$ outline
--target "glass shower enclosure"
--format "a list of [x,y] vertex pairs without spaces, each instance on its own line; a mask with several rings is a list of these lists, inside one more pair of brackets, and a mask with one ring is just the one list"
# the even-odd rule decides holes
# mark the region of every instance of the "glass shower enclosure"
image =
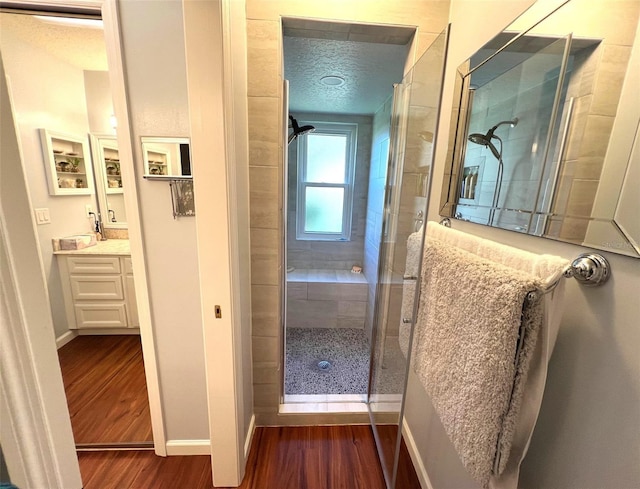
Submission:
[[386,482],[388,488],[412,487],[408,468],[399,462],[401,450],[405,450],[402,439],[403,404],[410,365],[413,325],[417,304],[424,229],[432,172],[435,136],[439,117],[448,32],[447,28],[434,41],[400,83],[394,87],[393,107],[391,117],[390,138],[375,305],[368,394],[368,410]]

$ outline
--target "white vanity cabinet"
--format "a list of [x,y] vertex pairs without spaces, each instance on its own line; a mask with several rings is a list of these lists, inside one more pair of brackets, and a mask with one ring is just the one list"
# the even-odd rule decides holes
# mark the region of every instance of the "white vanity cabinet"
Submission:
[[130,256],[122,255],[93,255],[85,252],[76,254],[69,252],[57,255],[67,316],[70,329],[80,329],[139,328],[139,323],[135,295],[135,288]]

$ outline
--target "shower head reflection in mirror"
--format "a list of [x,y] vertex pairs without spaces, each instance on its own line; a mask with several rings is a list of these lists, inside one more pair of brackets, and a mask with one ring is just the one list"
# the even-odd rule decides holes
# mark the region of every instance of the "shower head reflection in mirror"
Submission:
[[[518,117],[512,120],[506,121],[502,121],[495,125],[485,134],[477,133],[473,133],[468,136],[468,140],[474,143],[488,148],[498,161],[498,171],[493,194],[494,195],[492,205],[489,213],[488,224],[492,225],[495,218],[495,213],[499,200],[502,184],[504,170],[504,166],[502,158],[503,146],[503,142],[501,138],[494,134],[498,127],[505,124],[510,124],[511,127],[515,127],[518,122]],[[500,143],[500,151],[496,148],[491,139],[497,139]]]
[[[570,0],[554,10],[545,12],[534,8],[525,14],[459,66],[456,81],[448,165],[441,203],[441,215],[640,258],[640,226],[637,219],[637,188],[640,183],[639,159],[633,151],[640,121],[640,100],[637,96],[640,72],[632,68],[640,64],[640,2],[608,2],[595,10],[590,0]],[[510,131],[508,126],[516,114],[520,118],[517,129]],[[499,185],[501,165],[493,159],[504,162],[504,179]],[[501,187],[500,198],[496,202],[494,190]],[[466,178],[474,184],[467,193]],[[623,29],[620,25],[621,18],[628,19]],[[499,121],[494,130],[484,131]]]
[[[513,120],[500,122],[494,126],[485,134],[473,133],[468,136],[468,140],[472,142],[489,148],[493,155],[500,161],[502,157],[502,148],[503,144],[502,139],[494,134],[494,133],[498,127],[504,124],[510,124],[511,127],[515,127],[518,122],[518,118],[514,118]],[[500,142],[500,151],[497,150],[491,140],[495,138]]]

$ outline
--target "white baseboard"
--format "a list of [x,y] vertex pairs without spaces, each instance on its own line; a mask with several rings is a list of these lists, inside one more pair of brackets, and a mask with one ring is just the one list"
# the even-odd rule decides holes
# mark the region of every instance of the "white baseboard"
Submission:
[[168,440],[166,443],[166,451],[168,456],[181,455],[211,455],[211,442],[207,439],[201,439],[199,440]]
[[68,343],[78,336],[78,335],[77,331],[73,330],[69,330],[58,337],[56,339],[57,350],[61,348]]
[[402,432],[406,446],[420,482],[422,489],[433,489],[432,485],[425,467],[419,453],[413,436],[405,418],[403,418]]
[[252,415],[248,429],[245,437],[244,450],[244,455],[245,461],[247,460],[252,441],[255,430],[255,414]]
[[79,335],[140,335],[140,328],[87,328],[85,329],[80,329],[76,330]]

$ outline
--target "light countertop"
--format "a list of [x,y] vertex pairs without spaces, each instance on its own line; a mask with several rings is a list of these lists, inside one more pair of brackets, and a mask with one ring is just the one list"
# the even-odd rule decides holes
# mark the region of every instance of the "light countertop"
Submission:
[[130,255],[130,243],[128,239],[111,239],[104,241],[98,241],[96,245],[77,250],[62,250],[52,252],[56,255]]

